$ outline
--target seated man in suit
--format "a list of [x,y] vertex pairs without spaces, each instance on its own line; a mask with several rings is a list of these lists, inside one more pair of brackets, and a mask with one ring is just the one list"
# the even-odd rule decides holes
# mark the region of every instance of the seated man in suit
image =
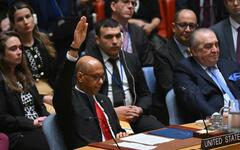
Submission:
[[211,27],[214,31],[217,37],[219,42],[219,46],[221,50],[220,55],[220,57],[222,57],[225,59],[227,59],[238,62],[240,65],[240,42],[238,42],[240,37],[240,12],[240,1],[232,0],[224,0],[224,4],[227,9],[228,13],[229,13],[229,17],[223,20],[216,24]]
[[232,110],[239,111],[239,104],[238,106],[240,95],[239,83],[240,79],[233,76],[240,72],[239,68],[235,62],[231,62],[227,60],[219,59],[219,52],[218,41],[215,34],[212,30],[205,28],[201,28],[194,31],[190,39],[190,44],[191,52],[193,56],[183,60],[176,66],[174,73],[173,84],[176,95],[177,101],[177,105],[179,108],[182,118],[185,122],[192,122],[198,119],[202,119],[213,114],[214,112],[218,112],[224,106],[229,106],[231,103]]
[[[53,101],[56,112],[57,120],[61,130],[68,149],[72,149],[80,147],[92,142],[98,142],[108,140],[113,138],[117,138],[122,137],[127,135],[124,130],[120,127],[119,121],[110,101],[106,96],[97,94],[101,87],[105,78],[104,71],[102,64],[96,59],[90,56],[84,56],[78,60],[77,65],[76,62],[78,58],[78,49],[84,40],[86,35],[87,29],[86,17],[81,17],[81,19],[77,26],[75,30],[74,36],[74,40],[71,45],[70,49],[67,53],[67,58],[64,65],[63,69],[60,73],[56,84],[56,88]],[[76,73],[76,84],[72,89],[72,78],[75,71]],[[77,68],[75,70],[75,63]]]
[[176,13],[174,17],[173,28],[174,35],[173,36],[164,46],[154,52],[154,71],[157,82],[157,88],[156,97],[153,101],[153,103],[151,113],[155,116],[162,122],[166,124],[168,124],[168,112],[166,107],[165,100],[166,95],[173,87],[173,70],[177,63],[182,59],[189,57],[189,39],[192,33],[197,27],[197,18],[195,14],[192,10],[186,9],[182,9]]
[[130,54],[121,50],[122,40],[121,31],[120,26],[118,22],[112,19],[107,19],[103,21],[98,23],[95,28],[96,34],[96,41],[98,48],[87,51],[87,55],[91,55],[99,60],[104,64],[105,68],[105,74],[106,78],[100,91],[100,92],[109,97],[114,107],[119,119],[129,122],[134,132],[137,133],[150,130],[157,129],[163,126],[161,123],[156,120],[153,116],[149,116],[148,113],[149,106],[151,105],[152,99],[151,95],[147,86],[139,60],[134,54]]
[[[153,52],[155,49],[152,43],[149,41],[147,36],[142,28],[132,23],[128,23],[129,19],[131,19],[134,13],[134,9],[137,3],[136,0],[108,0],[111,1],[106,3],[110,5],[112,12],[112,18],[120,23],[120,27],[123,34],[123,39],[122,50],[123,50],[129,53],[132,53],[138,56],[139,59],[142,66],[152,66],[153,64]],[[95,43],[95,36],[96,36],[94,32],[91,32],[88,36],[86,46],[86,50],[89,50],[96,49],[97,45]]]

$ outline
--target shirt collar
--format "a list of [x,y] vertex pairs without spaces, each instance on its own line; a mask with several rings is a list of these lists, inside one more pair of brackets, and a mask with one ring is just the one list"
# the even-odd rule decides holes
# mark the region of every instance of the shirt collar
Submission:
[[[208,68],[207,66],[201,64],[196,60],[197,63],[205,70],[209,69]],[[217,64],[212,67],[214,67],[218,68]]]
[[128,25],[127,23],[124,27],[121,23],[120,25],[120,29],[123,31],[128,31]]
[[[76,84],[74,88],[78,91],[82,93],[87,95],[87,93],[77,87],[77,86]],[[96,98],[95,95],[91,95],[95,98]]]
[[240,27],[240,23],[239,25],[234,19],[233,21],[232,17],[229,17],[229,20],[232,27],[236,30]]
[[75,89],[81,92],[82,93],[87,94],[76,86],[78,85],[75,85]]
[[[107,62],[110,57],[102,50],[100,48],[100,52],[102,56],[104,64]],[[119,58],[119,55],[118,56]]]
[[176,43],[178,47],[182,53],[185,53],[185,49],[186,51],[188,47],[182,44],[177,40],[175,36],[174,35],[174,40]]

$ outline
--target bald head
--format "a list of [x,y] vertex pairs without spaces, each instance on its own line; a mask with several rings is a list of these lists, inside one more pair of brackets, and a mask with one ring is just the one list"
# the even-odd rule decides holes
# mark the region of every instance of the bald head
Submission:
[[87,93],[93,95],[97,94],[101,87],[105,78],[103,66],[100,61],[93,57],[89,56],[82,56],[78,61],[76,67],[76,74],[77,84],[78,88]]
[[182,9],[177,12],[176,13],[174,17],[174,22],[178,22],[179,20],[179,18],[180,20],[182,16],[186,17],[190,16],[188,17],[194,18],[195,23],[197,23],[197,19],[196,15],[192,10],[188,9]]
[[93,70],[98,66],[101,66],[102,68],[102,65],[100,61],[95,58],[91,56],[84,56],[80,58],[77,63],[76,68],[76,72],[80,72],[85,73],[91,72]]
[[192,10],[188,9],[183,9],[179,11],[178,11],[175,16],[174,19],[173,28],[174,36],[178,42],[186,46],[190,45],[189,44],[189,39],[190,37],[192,32],[196,29],[198,25],[197,24],[197,18],[195,14]]

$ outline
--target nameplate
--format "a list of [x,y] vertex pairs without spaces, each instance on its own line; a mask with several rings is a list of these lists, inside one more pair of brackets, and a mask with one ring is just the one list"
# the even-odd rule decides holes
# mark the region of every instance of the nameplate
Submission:
[[240,142],[240,132],[236,132],[238,133],[223,134],[225,135],[217,136],[209,138],[202,139],[201,144],[201,149],[209,149],[223,146],[235,143]]

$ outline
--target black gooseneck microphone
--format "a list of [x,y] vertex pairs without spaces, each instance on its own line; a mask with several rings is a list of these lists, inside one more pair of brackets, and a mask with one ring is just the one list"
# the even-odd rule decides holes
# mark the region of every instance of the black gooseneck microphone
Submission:
[[[178,89],[179,89],[184,92],[184,91],[187,92],[192,95],[194,99],[194,102],[197,106],[198,104],[196,100],[196,96],[195,94],[192,90],[185,88],[187,87],[181,86],[179,86]],[[204,126],[206,131],[207,136],[208,134],[208,129],[204,118],[202,112],[198,109],[197,108],[199,115],[200,113],[200,116],[203,121]]]

